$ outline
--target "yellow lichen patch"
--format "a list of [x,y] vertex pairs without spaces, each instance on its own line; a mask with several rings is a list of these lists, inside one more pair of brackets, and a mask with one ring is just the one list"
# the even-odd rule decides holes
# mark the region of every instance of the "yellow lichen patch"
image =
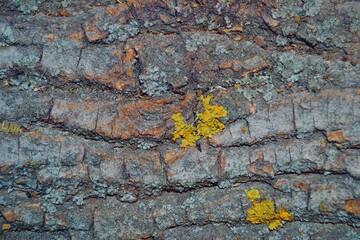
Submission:
[[222,131],[225,127],[224,123],[223,125],[219,120],[215,119],[227,116],[227,112],[224,108],[223,106],[217,105],[210,105],[210,100],[214,96],[210,95],[206,97],[202,96],[198,99],[202,100],[204,107],[204,111],[201,113],[196,115],[199,120],[197,127],[197,132],[199,136],[203,136],[205,138],[210,138],[217,133]]
[[0,132],[7,132],[14,133],[18,133],[22,132],[20,125],[14,124],[7,121],[3,121],[0,125]]
[[197,122],[197,126],[196,128],[191,124],[186,123],[181,113],[177,113],[173,114],[172,118],[175,122],[175,131],[171,134],[173,134],[173,140],[182,139],[181,147],[191,146],[195,146],[197,141],[202,137],[206,138],[210,138],[217,133],[221,131],[226,127],[220,121],[216,119],[227,116],[227,112],[223,106],[217,105],[211,105],[210,101],[213,96],[211,95],[205,97],[202,95],[199,99],[203,102],[204,110],[203,112],[197,114],[196,120]]
[[253,202],[257,199],[260,199],[260,195],[259,190],[255,189],[250,189],[252,190],[245,190],[246,195],[248,199],[252,202]]
[[322,201],[322,202],[319,207],[319,209],[321,213],[322,214],[326,212],[327,212],[327,207],[323,200]]
[[36,161],[32,163],[33,165],[33,167],[37,168],[38,167],[42,164],[41,163],[40,161]]
[[172,118],[175,122],[175,130],[173,133],[173,140],[182,139],[181,145],[179,146],[183,147],[190,146],[195,146],[196,142],[200,137],[195,134],[196,133],[194,128],[192,125],[188,124],[184,121],[184,118],[181,113],[176,113],[174,114],[173,114]]
[[9,224],[3,224],[2,226],[2,230],[9,230],[11,227],[11,225]]
[[297,15],[297,16],[294,17],[294,19],[295,23],[300,24],[302,22],[301,17]]
[[274,202],[270,200],[264,200],[260,201],[260,193],[256,188],[251,190],[245,190],[247,197],[250,201],[254,205],[247,210],[248,215],[246,220],[254,224],[259,224],[263,223],[267,224],[267,225],[270,230],[274,230],[280,226],[283,221],[288,221],[292,219],[293,215],[284,209],[280,208],[275,212]]

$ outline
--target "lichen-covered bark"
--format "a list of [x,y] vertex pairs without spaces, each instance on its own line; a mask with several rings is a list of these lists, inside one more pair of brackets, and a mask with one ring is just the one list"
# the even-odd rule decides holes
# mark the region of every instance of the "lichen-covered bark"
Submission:
[[[0,121],[21,126],[21,131],[0,130],[0,239],[350,239],[359,239],[360,215],[360,4],[355,1],[316,0],[300,1],[269,0],[255,1],[176,0],[78,1],[10,0],[0,2]],[[180,141],[173,142],[174,121],[170,117],[179,112],[188,123],[197,123],[196,114],[204,110],[199,97],[213,95],[211,103],[225,107],[228,116],[220,119],[225,129],[211,138],[198,140],[195,147],[180,148]],[[247,210],[253,206],[244,191],[258,188],[262,200],[267,199],[275,203],[276,209],[283,208],[294,216],[272,232],[265,224],[255,225],[246,220]]]

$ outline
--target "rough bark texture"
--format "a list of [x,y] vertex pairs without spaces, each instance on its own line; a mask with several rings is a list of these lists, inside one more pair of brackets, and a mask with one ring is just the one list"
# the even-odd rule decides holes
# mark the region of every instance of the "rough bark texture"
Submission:
[[[0,132],[0,239],[352,239],[360,239],[360,213],[360,5],[358,1],[334,0],[235,0],[172,0],[84,1],[9,0],[0,2],[0,120],[22,125],[22,133]],[[207,140],[201,139],[199,147],[180,148],[178,143],[171,140],[173,127],[172,114],[181,112],[191,123],[200,107],[198,96],[214,94],[213,102],[223,106],[230,112],[222,121],[226,127],[222,132]],[[273,201],[293,214],[294,219],[271,232],[265,224],[254,225],[246,220],[247,210],[251,205],[243,190],[258,188],[262,197]]]

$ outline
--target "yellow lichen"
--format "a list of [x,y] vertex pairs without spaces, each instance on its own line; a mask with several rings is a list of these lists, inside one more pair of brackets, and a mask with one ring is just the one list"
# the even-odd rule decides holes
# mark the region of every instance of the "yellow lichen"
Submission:
[[210,105],[210,100],[214,96],[210,95],[206,97],[202,96],[198,99],[202,100],[204,106],[204,110],[201,114],[197,114],[197,118],[199,121],[197,127],[197,133],[199,136],[203,136],[205,138],[210,138],[217,133],[222,131],[225,127],[224,123],[223,125],[219,120],[215,119],[227,116],[227,112],[224,108],[223,106],[217,105]]
[[11,227],[11,225],[9,224],[3,224],[2,226],[2,230],[9,230]]
[[252,202],[256,200],[256,199],[260,199],[260,195],[259,190],[255,189],[250,189],[252,190],[245,190],[246,195],[248,199]]
[[41,163],[40,161],[36,161],[32,163],[33,165],[33,167],[37,168],[38,167],[42,164]]
[[195,146],[196,142],[200,137],[196,134],[195,129],[192,125],[188,124],[184,121],[184,118],[181,113],[177,113],[173,114],[172,118],[175,122],[175,130],[173,133],[173,139],[174,141],[178,139],[182,138],[181,147],[191,146]]
[[297,15],[297,16],[294,17],[294,19],[295,23],[300,24],[302,22],[301,17]]
[[259,201],[260,197],[260,192],[256,189],[251,190],[245,190],[247,198],[250,200],[253,206],[247,209],[248,217],[247,215],[246,220],[254,224],[259,224],[263,223],[267,224],[267,225],[270,230],[274,230],[280,226],[283,220],[288,221],[292,219],[293,215],[286,210],[279,207],[276,213],[274,207],[275,203],[270,200],[265,200]]
[[4,122],[0,123],[0,132],[7,132],[14,133],[18,133],[22,132],[21,127],[20,125],[14,124],[7,121],[2,121]]
[[191,146],[195,146],[197,141],[202,137],[206,138],[210,138],[217,133],[221,131],[226,127],[220,121],[216,119],[227,116],[227,112],[223,106],[217,105],[211,105],[210,101],[213,96],[211,95],[204,97],[202,94],[199,99],[202,101],[204,108],[204,112],[198,113],[196,119],[197,125],[196,129],[192,124],[187,124],[184,120],[184,118],[181,113],[177,113],[173,114],[172,118],[175,122],[175,131],[171,134],[173,134],[173,140],[182,139],[181,147]]

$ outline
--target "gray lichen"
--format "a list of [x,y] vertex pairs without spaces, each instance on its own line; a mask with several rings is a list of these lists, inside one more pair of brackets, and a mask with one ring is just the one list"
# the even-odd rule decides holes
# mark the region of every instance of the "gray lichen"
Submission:
[[316,24],[316,32],[314,35],[317,41],[324,43],[325,41],[333,35],[335,34],[335,32],[334,30],[340,23],[339,19],[335,18],[330,18],[332,19],[327,19],[320,23],[321,24]]
[[219,29],[220,25],[221,24],[219,24],[214,21],[215,22],[210,22],[212,23],[208,26],[208,30],[211,30],[209,31],[214,30],[215,30]]
[[105,41],[109,43],[116,41],[121,41],[121,42],[125,41],[131,37],[133,37],[137,35],[140,31],[138,24],[136,21],[131,21],[130,23],[122,26],[123,25],[113,24],[105,24],[101,29],[108,32],[108,36]]
[[146,67],[146,74],[141,74],[139,78],[140,80],[140,88],[142,92],[150,96],[158,96],[163,94],[169,91],[169,86],[168,86],[166,78],[167,78],[167,74],[159,69],[159,67],[152,65],[150,65]]
[[148,28],[149,27],[150,27],[154,25],[153,23],[147,20],[145,20],[144,25],[144,27]]
[[[17,65],[22,67],[26,66],[27,68],[34,69],[38,63],[40,58],[40,49],[36,47],[24,47],[12,46],[8,46],[0,49],[0,53],[2,57],[3,62],[2,64],[7,64],[6,68],[13,67],[15,66],[13,65]],[[4,69],[4,65],[2,66]]]
[[59,190],[57,189],[50,188],[46,190],[47,195],[45,195],[45,199],[50,201],[51,203],[56,204],[63,204],[64,202],[64,198],[66,194],[66,192],[62,189]]
[[118,187],[116,187],[112,185],[111,185],[107,187],[107,193],[106,191],[107,195],[108,195],[112,196],[118,193],[119,190]]
[[302,2],[298,0],[294,1],[284,0],[276,0],[277,8],[272,9],[271,14],[274,19],[285,18],[288,16],[295,17],[293,16],[300,15],[303,11],[303,10],[301,6],[302,4]]
[[210,44],[214,39],[215,41],[215,36],[208,35],[204,35],[200,33],[195,33],[186,37],[185,44],[186,50],[191,52],[195,52],[198,48],[199,46],[204,45]]
[[280,73],[283,79],[284,80],[288,82],[295,82],[299,80],[299,75],[303,70],[304,69],[303,62],[303,58],[302,58],[294,53],[290,52],[286,53],[285,53],[274,56],[277,60],[276,63],[276,71]]
[[229,53],[225,46],[220,44],[221,45],[216,45],[216,46],[215,50],[218,55],[226,54]]
[[17,10],[23,13],[28,14],[33,12],[39,9],[37,5],[45,1],[43,0],[11,0],[12,5],[16,7]]
[[283,46],[287,45],[289,41],[288,39],[284,37],[279,35],[278,37],[277,35],[275,42],[277,46]]
[[315,16],[320,12],[322,4],[323,4],[323,0],[302,0],[304,1],[294,0],[291,1],[287,0],[276,0],[277,6],[282,6],[280,7],[272,10],[272,17],[276,19],[281,18],[285,18],[288,16],[293,17],[298,15]]
[[79,205],[77,206],[83,205],[85,204],[84,199],[85,196],[82,194],[78,194],[80,195],[75,195],[73,198],[73,202],[77,205]]
[[238,87],[237,91],[242,94],[246,99],[250,100],[258,94],[260,93],[264,99],[264,100],[268,101],[272,99],[273,92],[274,86],[272,80],[270,76],[257,74],[253,76],[246,76],[240,79],[236,79],[235,82],[236,83]]
[[222,0],[218,1],[218,2],[215,7],[216,7],[217,12],[220,14],[223,12],[221,11],[227,9],[231,6],[230,5],[229,1],[225,0]]
[[320,11],[320,8],[323,3],[323,0],[305,0],[304,3],[303,8],[307,16],[313,16],[317,15]]
[[144,150],[149,149],[158,145],[156,142],[152,142],[147,140],[141,139],[137,141],[137,147]]
[[61,1],[61,4],[63,8],[65,8],[69,6],[71,2],[70,0],[65,0]]
[[[38,90],[42,89],[46,87],[48,81],[43,77],[38,75],[39,74],[35,74],[29,73],[31,74],[24,74],[20,75],[15,78],[11,78],[10,81],[10,85],[18,87],[21,90]],[[0,77],[1,79],[1,75]]]
[[0,79],[4,79],[6,76],[6,74],[7,70],[5,69],[0,69]]
[[41,204],[41,207],[45,213],[53,213],[57,211],[57,210],[54,204],[47,202],[43,202],[45,203]]
[[221,189],[230,188],[232,184],[231,183],[230,181],[227,180],[219,182],[218,187]]
[[16,41],[16,40],[10,25],[6,23],[0,23],[0,47],[9,46],[15,43]]
[[208,20],[206,16],[200,16],[202,17],[195,16],[195,20],[196,24],[201,25],[205,26],[203,25],[207,24]]
[[328,83],[322,79],[322,75],[327,72],[329,68],[328,64],[324,61],[322,61],[317,58],[313,56],[309,56],[305,57],[298,55],[293,52],[289,52],[287,53],[278,54],[274,57],[277,59],[275,68],[276,72],[280,74],[281,78],[285,81],[291,83],[298,83],[307,86],[312,89],[316,89],[317,87],[323,85]]
[[350,31],[355,34],[360,35],[360,12],[358,9],[357,13],[355,9],[354,12],[349,13],[349,15],[351,18],[350,27]]
[[127,193],[123,194],[119,199],[118,197],[119,201],[124,202],[126,202],[133,203],[137,201],[137,197],[135,196],[131,193]]
[[343,32],[343,22],[339,18],[335,17],[330,17],[332,18],[312,19],[308,20],[307,23],[301,23],[301,24],[296,34],[299,38],[303,39],[312,45],[322,44],[324,46],[328,48],[336,47],[343,48],[345,44],[347,38]]

